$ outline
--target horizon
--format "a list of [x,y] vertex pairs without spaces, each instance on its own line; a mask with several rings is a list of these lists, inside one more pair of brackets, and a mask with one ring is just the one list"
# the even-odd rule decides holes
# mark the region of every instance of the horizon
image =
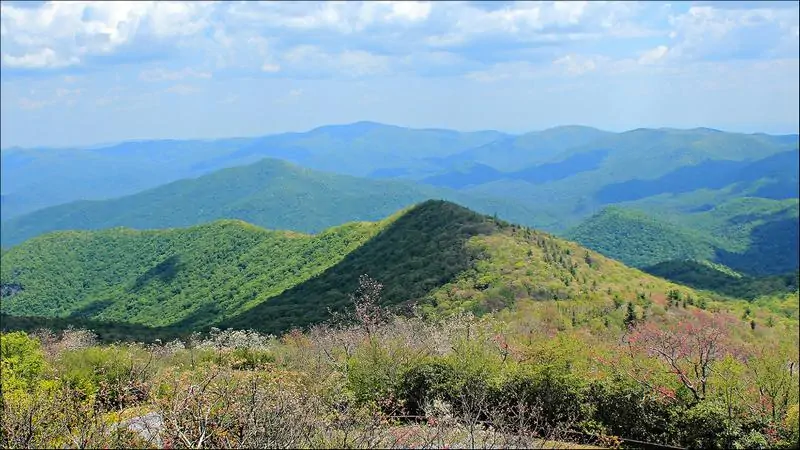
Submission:
[[744,133],[795,134],[800,127],[800,5],[796,2],[413,2],[287,2],[87,3],[2,1],[2,54],[0,58],[0,147],[81,147],[134,140],[207,139],[300,132],[327,124],[370,120],[414,128],[435,128],[466,131],[489,129],[515,134],[576,122],[615,132],[639,128],[710,128]]
[[788,132],[740,131],[701,126],[681,128],[664,126],[652,127],[637,127],[619,130],[613,130],[582,124],[569,124],[557,125],[550,127],[519,132],[512,132],[495,129],[483,128],[470,130],[436,127],[417,127],[386,123],[369,120],[360,120],[352,122],[324,124],[301,130],[290,130],[264,134],[212,137],[200,137],[132,138],[115,141],[99,142],[77,145],[53,146],[18,146],[0,147],[0,151],[23,150],[69,150],[98,149],[107,148],[128,143],[147,142],[182,141],[216,141],[242,139],[254,139],[296,133],[300,134],[312,132],[327,127],[344,127],[367,123],[387,127],[392,127],[420,131],[430,130],[449,131],[462,133],[498,132],[511,136],[520,136],[533,133],[540,133],[559,128],[589,128],[617,134],[622,134],[638,130],[670,130],[681,131],[706,130],[734,134],[781,136],[800,136],[800,130]]

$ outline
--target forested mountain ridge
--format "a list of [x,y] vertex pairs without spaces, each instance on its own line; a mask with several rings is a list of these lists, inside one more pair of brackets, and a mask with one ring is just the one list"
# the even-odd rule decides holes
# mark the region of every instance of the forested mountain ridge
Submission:
[[615,295],[621,298],[634,297],[645,290],[652,295],[663,295],[677,286],[625,266],[558,238],[476,213],[447,201],[427,201],[380,222],[347,224],[315,235],[266,230],[238,221],[221,221],[189,228],[148,231],[121,229],[49,233],[12,248],[2,254],[2,286],[7,289],[1,312],[15,316],[69,317],[192,330],[215,325],[252,328],[273,333],[326,320],[328,309],[339,310],[350,304],[348,294],[356,287],[359,275],[368,274],[385,285],[384,302],[396,306],[417,303],[431,314],[470,310],[478,313],[506,308],[523,299],[593,301]]
[[[308,168],[350,175],[389,178],[430,179],[443,186],[450,186],[447,180],[451,171],[460,177],[452,187],[469,187],[497,195],[513,197],[543,209],[552,207],[554,202],[565,203],[567,210],[553,209],[564,216],[585,198],[589,199],[606,185],[638,179],[652,180],[685,166],[692,166],[705,161],[753,161],[798,148],[797,135],[773,136],[758,134],[750,135],[703,129],[686,130],[644,129],[613,133],[586,127],[566,126],[515,136],[494,131],[472,132],[432,129],[414,129],[368,122],[351,124],[320,127],[303,133],[286,133],[261,137],[206,140],[133,141],[102,147],[74,149],[4,149],[1,155],[3,220],[49,206],[80,200],[96,200],[128,195],[174,181],[206,174],[224,168],[250,164],[267,157],[283,159]],[[481,171],[476,178],[463,177],[464,166],[482,165],[498,172],[489,178]],[[509,185],[501,181],[506,178],[523,180],[521,185]],[[549,170],[556,170],[559,176],[546,175]],[[582,177],[591,172],[591,180]]]
[[102,147],[67,149],[4,149],[0,154],[3,203],[2,220],[8,219],[37,209],[78,200],[101,200],[131,194],[177,180],[203,175],[220,169],[250,164],[267,157],[283,159],[317,170],[331,170],[339,173],[360,176],[383,167],[430,168],[424,157],[443,156],[485,144],[507,135],[497,132],[458,132],[449,130],[415,129],[358,121],[354,124],[321,127],[302,133],[285,133],[261,137],[208,140],[171,140],[131,141]]
[[594,250],[633,266],[642,268],[673,260],[691,259],[713,261],[751,275],[778,275],[797,270],[800,265],[800,237],[798,219],[800,215],[800,203],[797,199],[771,200],[760,198],[739,198],[705,211],[671,217],[667,212],[657,216],[633,209],[614,207],[607,207],[566,233],[566,237]]
[[129,196],[106,200],[76,202],[47,208],[3,222],[1,239],[3,246],[11,246],[48,231],[86,229],[100,229],[121,226],[142,229],[190,226],[221,219],[239,219],[262,227],[314,233],[345,222],[378,220],[398,210],[428,199],[446,199],[456,201],[483,213],[532,226],[547,223],[548,218],[536,211],[499,198],[488,198],[401,180],[377,180],[315,171],[280,160],[267,158],[251,165],[225,169],[193,179],[182,180]]
[[[740,134],[708,129],[639,129],[616,134],[586,127],[561,127],[515,136],[490,131],[466,133],[444,130],[421,130],[364,122],[264,137],[210,141],[150,141],[126,143],[102,149],[66,150],[11,150],[3,152],[3,218],[39,204],[30,195],[61,202],[65,197],[108,196],[120,190],[135,191],[166,176],[183,179],[118,198],[60,204],[3,221],[0,242],[5,248],[47,231],[74,229],[99,229],[117,226],[140,228],[184,227],[220,219],[240,219],[263,227],[313,233],[348,221],[377,220],[401,208],[431,198],[451,200],[486,214],[578,239],[597,250],[638,267],[684,258],[717,261],[754,275],[777,274],[796,269],[799,260],[791,245],[798,234],[796,215],[800,169],[797,135]],[[607,235],[614,228],[592,230],[607,205],[638,210],[663,224],[641,219],[632,238]],[[315,172],[313,167],[392,180],[355,178],[340,174]],[[264,156],[282,158],[300,165],[282,162]]]

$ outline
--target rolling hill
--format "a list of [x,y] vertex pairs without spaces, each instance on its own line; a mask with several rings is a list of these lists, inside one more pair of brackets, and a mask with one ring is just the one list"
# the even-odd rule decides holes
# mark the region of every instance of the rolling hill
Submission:
[[350,304],[348,294],[356,288],[359,275],[367,274],[384,284],[384,304],[402,307],[417,302],[430,314],[466,310],[481,312],[506,308],[521,299],[601,301],[613,295],[629,299],[647,293],[660,296],[676,286],[552,236],[478,214],[450,202],[427,201],[378,222],[345,224],[314,235],[267,230],[239,221],[220,221],[188,228],[148,231],[119,228],[99,231],[56,232],[35,238],[2,253],[2,313],[14,316],[32,316],[113,322],[160,327],[166,330],[198,330],[212,325],[251,328],[273,333],[312,324],[328,317],[328,309],[337,310]]
[[797,291],[800,283],[800,272],[796,271],[792,273],[759,277],[745,276],[723,266],[705,261],[679,260],[675,261],[667,261],[645,268],[644,271],[658,277],[698,289],[713,291],[728,296],[753,300],[762,295],[780,295]]
[[[286,133],[260,137],[210,140],[176,140],[132,141],[103,147],[64,149],[5,149],[0,155],[2,208],[0,219],[5,220],[42,208],[78,200],[97,200],[129,195],[177,180],[201,176],[221,169],[254,163],[266,157],[283,159],[308,168],[356,176],[425,180],[438,186],[469,190],[493,197],[507,197],[556,213],[561,221],[581,220],[592,208],[574,209],[581,204],[601,206],[615,186],[628,182],[649,182],[668,175],[674,183],[679,169],[717,161],[747,163],[797,149],[797,135],[773,136],[758,134],[750,135],[707,130],[640,129],[622,133],[612,133],[587,127],[566,126],[514,136],[494,131],[466,132],[432,129],[414,129],[368,122],[358,122],[353,124],[325,126],[301,133]],[[776,198],[787,195],[797,183],[785,178],[766,182],[757,196]]]
[[344,174],[363,176],[379,168],[433,169],[432,163],[424,161],[423,157],[444,156],[488,143],[508,135],[492,131],[463,133],[449,130],[415,129],[366,122],[345,125],[325,126],[302,133],[286,133],[261,137],[211,140],[175,140],[131,141],[104,147],[65,149],[4,149],[2,153],[0,192],[3,196],[2,221],[37,209],[78,200],[98,200],[127,195],[184,178],[195,177],[224,168],[249,164],[267,157],[283,159],[314,169],[333,171]]
[[563,152],[576,147],[581,147],[614,135],[614,133],[583,126],[561,126],[541,131],[526,133],[519,136],[509,136],[445,157],[432,159],[441,167],[449,167],[467,163],[473,163],[484,164],[502,172],[512,172],[522,167],[530,166],[548,162]]
[[703,236],[674,224],[651,217],[641,212],[617,207],[609,207],[594,215],[578,226],[566,233],[566,237],[605,255],[635,267],[646,267],[668,260],[693,259],[714,259],[714,248]]
[[657,217],[641,211],[618,207],[607,207],[564,235],[587,247],[636,267],[647,267],[674,260],[702,260],[716,262],[751,275],[777,275],[797,270],[800,265],[800,238],[798,218],[800,207],[797,199],[773,200],[758,198],[740,198],[703,211],[673,216],[663,212]]
[[560,226],[549,231],[564,232],[609,204],[662,211],[671,215],[684,214],[701,207],[713,207],[730,200],[745,197],[777,199],[797,198],[799,173],[797,136],[748,135],[701,129],[690,130],[642,129],[606,136],[588,144],[562,151],[548,160],[528,167],[519,165],[513,169],[501,171],[491,164],[486,165],[497,172],[490,173],[485,169],[479,172],[479,184],[472,181],[463,166],[422,180],[439,186],[448,186],[474,194],[504,197],[526,205],[536,205],[537,209],[558,218]]
[[193,179],[182,180],[129,196],[109,200],[81,201],[47,208],[3,222],[0,242],[6,247],[51,230],[98,229],[122,226],[140,229],[190,226],[220,219],[238,219],[271,229],[287,229],[304,232],[319,232],[329,227],[352,221],[377,220],[405,207],[432,198],[453,200],[486,214],[496,214],[505,219],[528,225],[547,224],[548,217],[529,209],[501,199],[486,198],[400,180],[376,180],[314,171],[279,160],[266,159],[250,165],[225,169]]

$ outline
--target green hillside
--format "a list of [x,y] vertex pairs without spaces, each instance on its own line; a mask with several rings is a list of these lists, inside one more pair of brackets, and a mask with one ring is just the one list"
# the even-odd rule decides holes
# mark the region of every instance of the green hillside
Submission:
[[[463,192],[492,196],[501,196],[526,205],[531,205],[559,219],[559,225],[550,231],[564,232],[607,205],[621,205],[663,211],[671,215],[682,215],[704,206],[714,207],[724,202],[743,197],[758,197],[772,199],[797,198],[798,172],[798,139],[778,139],[774,136],[737,134],[708,130],[641,129],[607,136],[584,145],[568,149],[522,170],[517,167],[489,177],[482,173],[482,184],[470,183],[457,175],[438,174],[434,181],[455,179]],[[560,176],[548,176],[555,169]],[[543,175],[536,173],[548,169]]]
[[568,232],[566,237],[607,256],[637,267],[649,266],[666,260],[689,259],[713,259],[714,249],[701,235],[668,222],[656,219],[638,211],[609,206]]
[[143,229],[190,226],[221,219],[237,219],[270,229],[285,229],[306,232],[319,232],[329,227],[352,221],[378,220],[400,209],[431,198],[438,198],[456,201],[484,214],[497,214],[505,219],[533,226],[546,225],[550,219],[527,208],[503,200],[470,195],[447,189],[418,185],[410,181],[390,180],[374,180],[314,171],[275,159],[265,159],[251,165],[221,170],[195,179],[182,180],[129,196],[109,200],[76,202],[43,209],[2,223],[1,243],[5,246],[15,245],[31,237],[54,230],[100,229],[121,226]]
[[430,157],[442,157],[491,142],[507,135],[492,131],[464,133],[450,130],[414,129],[368,122],[360,122],[351,124],[321,127],[302,133],[286,133],[254,138],[238,138],[211,140],[167,140],[133,141],[93,148],[61,149],[10,149],[2,151],[0,169],[2,204],[1,219],[5,220],[37,209],[78,200],[98,200],[127,195],[185,178],[199,176],[224,168],[250,164],[266,157],[284,159],[316,170],[327,170],[361,177],[379,168],[432,169],[437,167],[424,159]]
[[685,261],[666,261],[644,269],[647,273],[698,289],[714,291],[723,295],[751,300],[763,295],[780,295],[798,291],[798,272],[781,275],[758,277],[744,276],[724,266],[704,261],[683,260]]
[[726,202],[707,210],[689,214],[672,215],[666,210],[657,215],[651,215],[655,208],[647,213],[619,207],[607,207],[567,233],[567,237],[608,256],[637,267],[646,267],[673,260],[699,260],[714,261],[751,275],[771,275],[792,272],[800,267],[798,252],[799,204],[797,199],[773,200],[758,198],[741,198]]
[[5,252],[2,257],[3,313],[15,316],[69,317],[190,330],[216,325],[253,328],[272,333],[325,320],[329,309],[338,310],[350,304],[347,294],[355,289],[359,275],[366,273],[386,286],[383,298],[387,305],[403,306],[416,301],[430,314],[466,310],[480,312],[502,309],[522,299],[599,301],[613,294],[629,299],[646,290],[653,295],[666,293],[673,285],[559,239],[482,215],[448,202],[430,200],[377,223],[349,223],[314,236],[266,230],[238,221],[221,221],[189,228],[152,231],[119,230],[54,232],[28,241]]

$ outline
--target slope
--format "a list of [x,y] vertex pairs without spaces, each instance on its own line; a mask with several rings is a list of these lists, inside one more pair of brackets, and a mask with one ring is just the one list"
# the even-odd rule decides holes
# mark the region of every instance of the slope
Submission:
[[218,319],[259,302],[318,273],[334,264],[376,232],[380,225],[372,223],[354,223],[328,230],[316,236],[279,231],[269,231],[238,221],[219,221],[190,228],[152,231],[114,229],[92,232],[59,232],[36,238],[10,250],[2,256],[2,284],[7,292],[3,300],[3,312],[13,315],[37,315],[51,317],[78,317],[159,326],[169,325],[183,319],[207,305],[211,316],[197,319],[199,323]]
[[[564,231],[609,204],[651,205],[653,209],[668,209],[670,214],[684,214],[690,209],[709,204],[713,207],[732,199],[750,196],[777,199],[796,198],[798,174],[797,135],[784,140],[774,136],[739,134],[700,129],[696,130],[642,129],[608,136],[585,145],[564,151],[547,161],[534,164],[529,170],[543,169],[546,165],[559,164],[560,177],[526,179],[519,175],[496,176],[491,181],[476,185],[465,180],[459,180],[464,192],[493,196],[502,196],[524,204],[533,205],[558,218],[563,227],[551,231]],[[519,173],[522,169],[516,168],[507,172]]]
[[568,232],[565,237],[610,257],[636,267],[650,266],[666,260],[695,259],[713,259],[715,249],[701,236],[688,230],[665,221],[658,220],[641,212],[617,207],[607,207]]
[[662,211],[656,216],[640,211],[617,207],[607,207],[566,233],[567,237],[606,255],[637,267],[651,266],[668,261],[691,259],[713,261],[750,275],[778,275],[796,270],[800,265],[800,238],[798,218],[800,207],[797,199],[773,200],[758,198],[741,198],[722,203],[715,207],[689,214],[675,215]]
[[430,198],[452,199],[487,214],[498,214],[507,219],[531,225],[545,222],[547,218],[528,209],[503,200],[480,197],[449,190],[417,185],[412,181],[376,180],[312,171],[280,160],[266,159],[251,165],[221,170],[195,179],[182,180],[129,196],[109,200],[76,202],[43,209],[2,223],[1,241],[4,246],[15,245],[29,238],[49,231],[76,229],[98,229],[121,226],[143,229],[188,226],[219,219],[240,219],[266,228],[287,229],[304,232],[319,232],[329,227],[351,221],[377,220],[400,209]]
[[512,306],[520,299],[606,301],[612,296],[631,299],[646,292],[657,297],[676,286],[551,236],[484,216],[449,202],[430,200],[377,223],[353,223],[313,236],[263,230],[237,221],[223,221],[191,228],[145,232],[121,229],[87,232],[61,232],[35,238],[2,254],[3,313],[15,316],[71,317],[162,327],[167,330],[195,330],[213,325],[254,328],[272,333],[309,325],[328,318],[328,311],[345,307],[360,275],[366,273],[386,286],[383,298],[387,305],[406,306],[418,301],[426,312],[437,314],[465,310],[483,312]]
[[666,279],[698,289],[709,290],[728,296],[753,300],[762,295],[772,296],[785,294],[797,291],[798,287],[798,272],[760,277],[743,276],[723,266],[703,261],[685,260],[681,261],[667,261],[645,268],[644,271],[658,277]]
[[575,147],[581,147],[613,135],[613,133],[583,126],[562,126],[541,131],[527,133],[520,136],[509,136],[502,139],[498,139],[480,146],[442,158],[434,159],[439,165],[446,168],[453,167],[466,163],[477,163],[486,165],[500,171],[513,171],[520,168],[547,162],[561,153]]
[[420,156],[444,156],[488,143],[508,135],[492,131],[464,133],[448,130],[413,129],[369,122],[360,122],[351,124],[322,127],[302,133],[286,133],[262,137],[209,140],[150,140],[126,142],[103,147],[63,149],[9,149],[2,152],[0,192],[3,196],[2,221],[38,209],[77,200],[98,200],[127,195],[176,180],[203,175],[219,169],[253,163],[265,157],[285,159],[311,168],[361,176],[381,167],[431,167]]

